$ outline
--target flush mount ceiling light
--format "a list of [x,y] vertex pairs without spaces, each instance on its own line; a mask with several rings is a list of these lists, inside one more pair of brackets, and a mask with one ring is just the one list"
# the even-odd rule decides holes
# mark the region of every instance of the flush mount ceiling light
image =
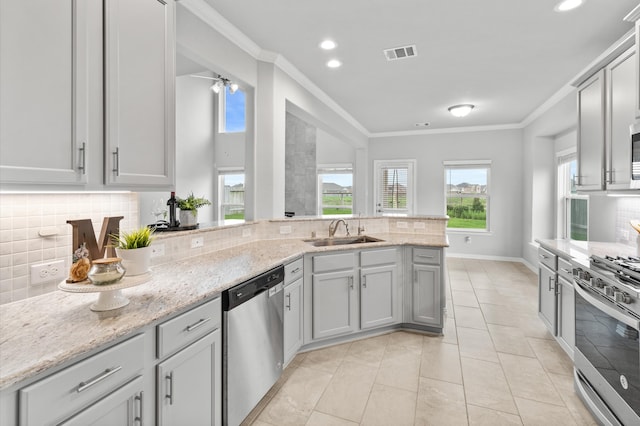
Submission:
[[320,47],[321,48],[325,50],[331,50],[335,48],[336,47],[336,43],[333,41],[328,39],[321,42]]
[[474,105],[470,104],[461,104],[459,105],[455,105],[448,108],[448,110],[453,116],[458,117],[464,117],[468,115],[474,107]]
[[554,10],[557,12],[564,12],[572,10],[580,6],[584,3],[584,0],[564,0],[560,2],[555,6]]
[[326,65],[330,68],[337,68],[341,66],[342,64],[339,60],[335,59],[332,59],[328,61]]
[[225,87],[229,87],[229,93],[233,94],[239,89],[239,85],[226,78],[225,78],[218,74],[216,77],[205,76],[201,75],[190,75],[191,77],[208,79],[210,80],[214,80],[214,82],[210,88],[214,93],[218,94]]

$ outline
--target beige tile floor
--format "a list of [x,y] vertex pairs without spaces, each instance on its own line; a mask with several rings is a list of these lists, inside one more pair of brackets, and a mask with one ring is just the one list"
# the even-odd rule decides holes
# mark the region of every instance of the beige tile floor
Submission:
[[401,331],[339,345],[298,355],[287,368],[282,377],[245,421],[244,425],[265,426],[306,425],[314,426],[361,425],[399,426],[406,425],[592,425],[596,424],[573,390],[571,361],[554,340],[537,316],[537,276],[520,263],[448,258],[447,316],[444,336],[431,336]]

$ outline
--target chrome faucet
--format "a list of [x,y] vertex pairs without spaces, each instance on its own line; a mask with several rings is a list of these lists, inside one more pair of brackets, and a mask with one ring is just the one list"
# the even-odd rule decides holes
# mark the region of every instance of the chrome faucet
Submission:
[[336,232],[338,227],[341,222],[345,225],[346,232],[346,236],[350,236],[348,225],[343,219],[339,219],[337,220],[333,220],[329,225],[329,238],[330,238],[334,237],[335,233]]

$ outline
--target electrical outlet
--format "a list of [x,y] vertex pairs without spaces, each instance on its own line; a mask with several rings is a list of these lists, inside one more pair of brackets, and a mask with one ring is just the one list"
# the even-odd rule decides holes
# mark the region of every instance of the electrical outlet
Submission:
[[31,265],[30,269],[30,283],[33,285],[52,281],[61,280],[66,277],[65,266],[64,260],[58,260],[53,262]]
[[397,228],[406,228],[404,229],[408,228],[408,223],[406,222],[397,222]]
[[152,249],[151,258],[160,257],[165,255],[165,245],[163,244],[153,244],[151,245]]
[[191,248],[199,248],[204,246],[204,241],[203,237],[196,237],[191,239]]
[[247,228],[246,228],[242,230],[242,237],[247,237],[251,236],[251,229]]
[[623,230],[622,231],[622,239],[628,241],[629,241],[630,237],[629,230],[625,230],[627,229]]
[[280,234],[289,234],[293,231],[292,230],[291,226],[287,225],[285,226],[280,226]]

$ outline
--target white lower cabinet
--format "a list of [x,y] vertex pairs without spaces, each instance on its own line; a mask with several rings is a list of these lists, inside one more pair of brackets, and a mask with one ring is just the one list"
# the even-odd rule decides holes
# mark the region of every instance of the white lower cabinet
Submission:
[[218,425],[216,417],[220,411],[216,412],[217,401],[221,398],[220,389],[217,384],[221,379],[219,365],[220,360],[221,330],[218,329],[179,352],[157,366],[157,397],[158,425]]
[[143,389],[143,380],[140,375],[130,382],[102,399],[66,421],[60,423],[60,426],[103,426],[124,425],[128,426],[141,425],[145,425],[143,410],[144,398],[153,398],[149,395],[145,395]]
[[303,341],[303,302],[303,279],[299,278],[293,282],[285,285],[284,292],[284,316],[283,320],[284,326],[283,340],[284,350],[284,364],[287,365],[293,358],[302,345]]
[[352,333],[358,330],[358,296],[355,284],[356,274],[355,267],[344,271],[322,273],[313,275],[311,287],[312,303],[312,324],[314,340]]
[[442,272],[443,254],[442,249],[434,248],[413,247],[408,249],[408,255],[411,260],[410,278],[407,282],[407,296],[405,302],[405,306],[408,312],[405,316],[405,321],[415,324],[440,328],[444,325],[442,312],[443,306],[443,279]]
[[360,283],[360,329],[374,328],[401,322],[401,293],[399,293],[398,275],[398,251],[395,247],[391,249],[364,251],[360,253],[361,264]]
[[556,279],[556,273],[541,263],[539,269],[538,286],[539,294],[538,315],[543,322],[552,334],[556,335],[557,313],[557,303],[556,290],[557,286]]
[[573,358],[575,342],[575,297],[573,284],[560,276],[558,282],[558,317],[557,330],[557,339],[559,343],[568,354]]

